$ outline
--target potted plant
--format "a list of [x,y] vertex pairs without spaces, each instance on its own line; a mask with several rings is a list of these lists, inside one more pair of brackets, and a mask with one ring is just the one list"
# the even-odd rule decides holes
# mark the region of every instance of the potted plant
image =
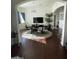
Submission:
[[47,22],[48,26],[48,30],[51,30],[51,24],[50,24],[53,20],[52,19],[52,15],[54,14],[50,13],[48,14],[47,12],[45,20]]
[[52,13],[48,14],[47,12],[45,21],[49,24],[52,22],[52,18],[50,17],[52,17]]

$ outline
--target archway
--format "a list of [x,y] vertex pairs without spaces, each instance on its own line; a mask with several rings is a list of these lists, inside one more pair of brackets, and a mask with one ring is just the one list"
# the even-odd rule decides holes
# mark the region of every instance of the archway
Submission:
[[[67,5],[65,1],[64,3],[60,2],[54,4],[52,12],[53,12],[54,15],[55,15],[55,13],[59,9],[63,8],[64,10],[63,10],[63,15],[62,15],[62,13],[61,13],[61,16],[63,16],[62,18],[63,18],[63,21],[59,21],[62,22],[62,26],[60,22],[60,28],[62,28],[62,31],[61,32],[62,35],[61,35],[61,45],[64,46],[64,34],[65,34],[65,26],[66,26],[66,23],[65,23],[67,19],[66,19],[66,7],[68,7],[66,5]],[[54,26],[56,27],[59,23],[58,21],[55,21],[56,22]],[[56,16],[53,18],[56,19]],[[56,6],[57,6],[57,7]],[[56,8],[55,8],[56,7]],[[60,17],[61,18],[61,17]],[[66,39],[67,40],[67,39]]]

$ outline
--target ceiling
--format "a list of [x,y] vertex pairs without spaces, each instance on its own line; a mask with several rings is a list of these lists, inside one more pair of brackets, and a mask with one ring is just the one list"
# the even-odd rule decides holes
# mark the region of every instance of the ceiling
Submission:
[[33,1],[27,2],[27,1],[23,3],[20,5],[18,6],[21,7],[27,7],[40,6],[49,6],[53,5],[54,2],[63,1],[61,0],[31,0]]

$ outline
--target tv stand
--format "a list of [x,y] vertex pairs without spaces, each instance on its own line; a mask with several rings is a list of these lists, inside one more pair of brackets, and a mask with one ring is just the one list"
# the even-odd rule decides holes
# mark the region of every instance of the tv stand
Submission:
[[34,32],[38,32],[43,33],[44,32],[44,28],[47,26],[43,25],[33,24],[31,28],[31,31]]

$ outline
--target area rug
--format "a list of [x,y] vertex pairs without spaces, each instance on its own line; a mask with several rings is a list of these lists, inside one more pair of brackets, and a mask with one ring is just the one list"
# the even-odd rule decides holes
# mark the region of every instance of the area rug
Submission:
[[46,41],[46,38],[41,36],[37,36],[32,34],[24,34],[23,33],[22,38],[24,38],[36,41],[37,42],[39,42],[44,44],[48,43]]
[[27,31],[27,32],[22,33],[22,38],[24,38],[36,41],[37,42],[39,42],[44,44],[48,43],[46,41],[46,37],[44,36],[38,36],[34,34],[32,34]]
[[45,44],[47,43],[46,40],[46,39],[52,35],[53,34],[49,31],[46,31],[45,29],[44,33],[40,33],[34,32],[36,33],[31,33],[31,30],[26,30],[28,31],[23,32],[21,37],[24,38],[32,40]]

